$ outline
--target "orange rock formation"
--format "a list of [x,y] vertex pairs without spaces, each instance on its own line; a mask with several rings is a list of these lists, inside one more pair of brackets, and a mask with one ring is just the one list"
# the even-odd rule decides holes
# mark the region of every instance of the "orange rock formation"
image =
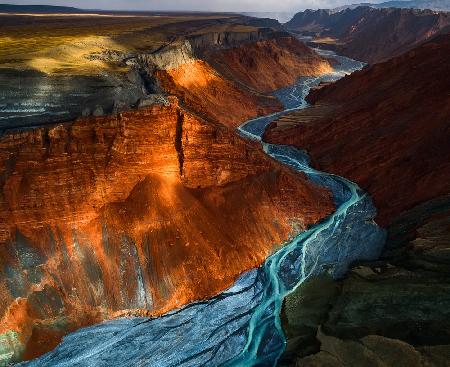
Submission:
[[215,68],[228,77],[250,87],[258,92],[267,93],[293,84],[301,76],[312,76],[321,75],[332,71],[332,67],[329,61],[323,58],[302,42],[290,36],[285,36],[267,40],[260,41],[250,44],[244,44],[239,47],[211,53],[205,57]]
[[256,116],[268,114],[282,110],[282,105],[276,98],[262,95],[257,95],[240,87],[235,83],[226,79],[222,76],[204,61],[197,60],[193,62],[184,64],[175,69],[163,70],[157,72],[157,74],[162,86],[168,93],[178,96],[190,109],[210,120],[234,127],[238,126],[243,122]]
[[32,358],[53,348],[64,334],[79,327],[123,314],[159,314],[197,299],[212,296],[230,285],[242,271],[258,266],[279,245],[291,235],[328,215],[333,209],[329,193],[315,186],[300,175],[267,158],[257,145],[243,140],[225,126],[205,121],[186,112],[171,98],[171,106],[158,106],[107,117],[89,118],[45,128],[9,133],[0,138],[1,191],[0,198],[0,336],[18,350],[18,358]]
[[203,57],[207,62],[199,60],[184,64],[176,68],[158,71],[157,75],[163,88],[169,93],[178,96],[189,109],[208,119],[235,127],[248,119],[282,110],[282,104],[275,98],[266,94],[280,88],[293,84],[299,77],[324,74],[332,70],[330,62],[321,57],[301,42],[291,36],[281,36],[273,39],[244,44],[233,48],[206,51]]

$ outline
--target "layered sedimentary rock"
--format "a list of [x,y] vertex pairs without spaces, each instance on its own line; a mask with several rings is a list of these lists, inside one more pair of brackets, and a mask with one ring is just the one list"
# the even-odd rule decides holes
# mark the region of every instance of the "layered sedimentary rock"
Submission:
[[229,41],[219,42],[215,37],[210,41],[213,48],[207,51],[201,51],[202,61],[194,56],[200,46],[192,46],[188,43],[191,54],[191,58],[186,57],[187,51],[172,59],[171,63],[164,62],[157,67],[156,75],[163,90],[179,97],[189,109],[211,120],[235,127],[247,119],[282,110],[282,105],[277,99],[266,94],[275,90],[292,84],[301,76],[319,75],[330,72],[332,68],[329,61],[319,56],[312,50],[296,39],[283,33],[279,34],[273,32],[268,36],[264,33],[260,38],[272,36],[272,39],[264,39],[251,43],[247,41],[235,46],[237,41],[232,41],[225,37]]
[[240,123],[256,116],[263,115],[282,110],[282,105],[275,97],[256,95],[242,88],[231,81],[226,79],[205,62],[200,60],[195,60],[172,69],[166,70],[161,70],[157,72],[162,88],[166,91],[177,96],[192,110],[210,120],[222,123],[236,128]]
[[34,357],[53,348],[64,334],[81,326],[124,314],[157,315],[185,304],[215,294],[229,286],[244,270],[258,266],[275,248],[292,235],[323,218],[333,210],[329,193],[266,157],[259,147],[243,140],[225,126],[194,117],[179,107],[175,99],[170,98],[170,106],[160,105],[107,117],[94,117],[34,130],[8,133],[0,139],[1,186],[0,207],[0,277],[1,359],[11,361]]
[[263,93],[268,93],[295,83],[299,76],[315,76],[331,72],[332,68],[329,61],[321,57],[303,43],[295,38],[287,35],[282,35],[271,40],[264,40],[247,45],[211,53],[206,56],[206,60],[224,75],[248,86],[254,90]]
[[399,57],[353,74],[337,82],[312,92],[308,98],[314,105],[308,109],[290,114],[274,122],[265,134],[265,140],[276,143],[291,144],[307,149],[316,165],[328,172],[334,172],[358,183],[371,194],[379,211],[378,221],[384,225],[389,224],[402,212],[418,204],[450,192],[448,179],[450,172],[450,152],[448,142],[450,138],[449,122],[450,114],[450,98],[448,91],[450,70],[447,58],[450,51],[450,36],[441,36]]
[[335,12],[331,10],[307,10],[297,14],[285,25],[290,29],[302,34],[314,36],[313,43],[321,47],[333,49],[339,54],[370,63],[382,62],[392,57],[397,56],[419,45],[442,32],[448,33],[448,27],[450,23],[450,14],[444,12],[440,13],[429,10],[405,9],[392,8],[380,9],[365,6]]
[[[260,41],[274,39],[284,32],[278,31],[282,26],[277,22],[269,26],[265,25],[266,20],[262,19],[248,18],[241,19],[241,27],[233,29],[228,27],[221,29],[219,28],[213,29],[209,32],[205,32],[198,34],[193,34],[188,36],[189,43],[198,55],[209,52],[213,49],[218,49],[239,47],[244,44],[251,44]],[[248,25],[251,24],[257,28],[252,28]]]

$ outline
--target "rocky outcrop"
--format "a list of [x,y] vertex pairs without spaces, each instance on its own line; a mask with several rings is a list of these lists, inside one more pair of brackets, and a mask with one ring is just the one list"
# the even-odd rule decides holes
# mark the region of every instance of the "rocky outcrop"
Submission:
[[441,32],[449,33],[447,28],[450,24],[450,13],[440,13],[429,10],[405,9],[392,8],[378,9],[366,6],[334,12],[330,10],[319,10],[315,11],[309,10],[296,14],[292,20],[286,24],[288,28],[302,34],[314,36],[313,44],[320,47],[333,49],[339,54],[370,63],[377,63],[399,55],[427,41]]
[[270,28],[264,27],[258,27],[251,31],[240,32],[238,31],[211,32],[188,36],[188,41],[197,55],[210,51],[213,49],[224,48],[232,48],[240,46],[247,43],[252,43],[264,40],[272,39],[278,36],[282,32],[277,32]]
[[303,285],[286,300],[283,313],[285,327],[288,337],[288,347],[280,366],[398,366],[447,366],[450,354],[449,312],[450,308],[449,283],[450,262],[448,257],[450,238],[450,201],[448,196],[419,205],[399,218],[390,227],[386,250],[378,262],[356,265],[347,278],[337,283],[327,278],[315,279]]
[[82,326],[126,314],[157,315],[198,299],[212,296],[232,284],[239,274],[260,264],[278,246],[292,235],[329,214],[333,209],[329,193],[266,157],[257,145],[244,141],[225,126],[195,117],[179,107],[175,99],[171,98],[169,107],[163,104],[110,116],[92,117],[39,129],[9,133],[0,138],[0,256],[1,260],[0,275],[0,360],[13,361],[35,357],[53,348],[63,335]]
[[136,65],[148,72],[149,76],[153,74],[155,70],[163,70],[176,68],[187,63],[193,62],[195,57],[191,43],[186,40],[180,40],[152,53],[144,53],[139,55],[133,59],[127,60],[127,64]]
[[[159,70],[169,70],[176,69],[184,65],[207,59],[207,56],[220,50],[232,49],[236,48],[245,49],[261,41],[274,40],[275,43],[279,43],[289,51],[300,57],[304,58],[304,64],[310,63],[308,65],[312,70],[315,66],[313,61],[322,62],[325,66],[329,66],[328,62],[322,59],[310,49],[300,42],[294,39],[287,33],[264,27],[258,28],[251,27],[246,25],[247,18],[238,19],[242,22],[243,31],[236,30],[224,31],[208,31],[207,23],[205,26],[206,30],[197,34],[189,35],[175,39],[163,46],[151,52],[143,52],[136,55],[129,56],[125,55],[114,55],[119,59],[114,61],[124,61],[128,66],[132,66],[142,75],[152,78],[155,72]],[[102,55],[102,59],[110,60],[112,53],[108,51]],[[263,57],[268,55],[254,55]],[[290,73],[295,75],[295,70]],[[285,87],[285,83],[279,83]]]
[[308,98],[315,106],[286,116],[273,123],[266,132],[264,139],[269,142],[291,144],[307,149],[316,165],[328,172],[333,172],[353,180],[370,193],[379,211],[378,221],[385,226],[392,223],[398,215],[418,204],[450,192],[448,177],[450,173],[450,151],[447,143],[450,139],[448,124],[450,113],[450,101],[448,92],[450,69],[446,60],[450,50],[450,36],[441,36],[399,57],[352,74],[335,83],[312,92]]

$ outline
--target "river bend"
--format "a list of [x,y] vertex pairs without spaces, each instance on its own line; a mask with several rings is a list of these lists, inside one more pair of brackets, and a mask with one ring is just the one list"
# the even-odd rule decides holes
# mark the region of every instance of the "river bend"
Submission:
[[[36,360],[20,364],[33,367],[100,366],[145,366],[160,367],[229,366],[274,366],[284,350],[285,339],[281,325],[280,316],[283,299],[311,276],[327,273],[336,278],[342,277],[352,262],[359,260],[374,260],[380,255],[385,239],[385,233],[373,220],[376,214],[371,198],[354,183],[344,178],[315,170],[309,164],[309,159],[305,153],[292,147],[273,145],[262,143],[267,154],[292,168],[305,173],[311,180],[331,190],[337,209],[332,215],[291,240],[267,259],[262,266],[242,274],[234,285],[217,296],[205,301],[194,303],[158,318],[127,318],[110,321],[82,329],[67,336],[57,348]],[[348,73],[363,67],[362,63],[344,57],[333,55],[340,62],[333,73],[324,76],[311,78],[300,78],[294,86],[280,90],[274,94],[285,104],[285,111],[249,121],[239,127],[240,134],[251,139],[260,140],[266,126],[277,117],[292,110],[308,107],[305,98],[310,88],[322,81],[336,80]]]

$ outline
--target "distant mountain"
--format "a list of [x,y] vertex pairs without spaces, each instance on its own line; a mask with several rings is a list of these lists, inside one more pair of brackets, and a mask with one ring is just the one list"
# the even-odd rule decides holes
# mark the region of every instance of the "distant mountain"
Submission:
[[259,18],[268,18],[275,19],[282,23],[285,23],[289,21],[295,13],[296,12],[246,12],[242,13],[242,14],[247,16]]
[[51,13],[82,13],[86,11],[84,10],[72,7],[61,6],[39,5],[20,5],[4,4],[0,4],[0,13],[38,13],[42,14]]
[[353,9],[359,6],[368,6],[376,8],[391,8],[389,7],[398,8],[406,8],[427,9],[439,11],[450,11],[450,0],[408,0],[404,1],[399,0],[389,1],[376,4],[368,3],[363,3],[347,5],[342,6],[332,9],[335,13],[346,9]]
[[[282,25],[275,17],[266,16],[262,16],[250,15],[255,13],[243,13],[241,14],[245,16],[238,20],[241,22],[243,22],[247,25],[257,27],[272,28],[282,30],[283,26]],[[270,14],[264,13],[259,13],[262,15],[268,15]]]
[[291,21],[285,24],[288,29],[301,35],[314,37],[311,43],[317,47],[325,48],[334,50],[341,54],[370,63],[377,63],[399,55],[404,52],[423,43],[439,33],[447,33],[450,25],[450,13],[427,10],[391,8],[376,9],[366,6],[353,9],[346,9],[336,13],[331,10],[306,10],[295,15]]

